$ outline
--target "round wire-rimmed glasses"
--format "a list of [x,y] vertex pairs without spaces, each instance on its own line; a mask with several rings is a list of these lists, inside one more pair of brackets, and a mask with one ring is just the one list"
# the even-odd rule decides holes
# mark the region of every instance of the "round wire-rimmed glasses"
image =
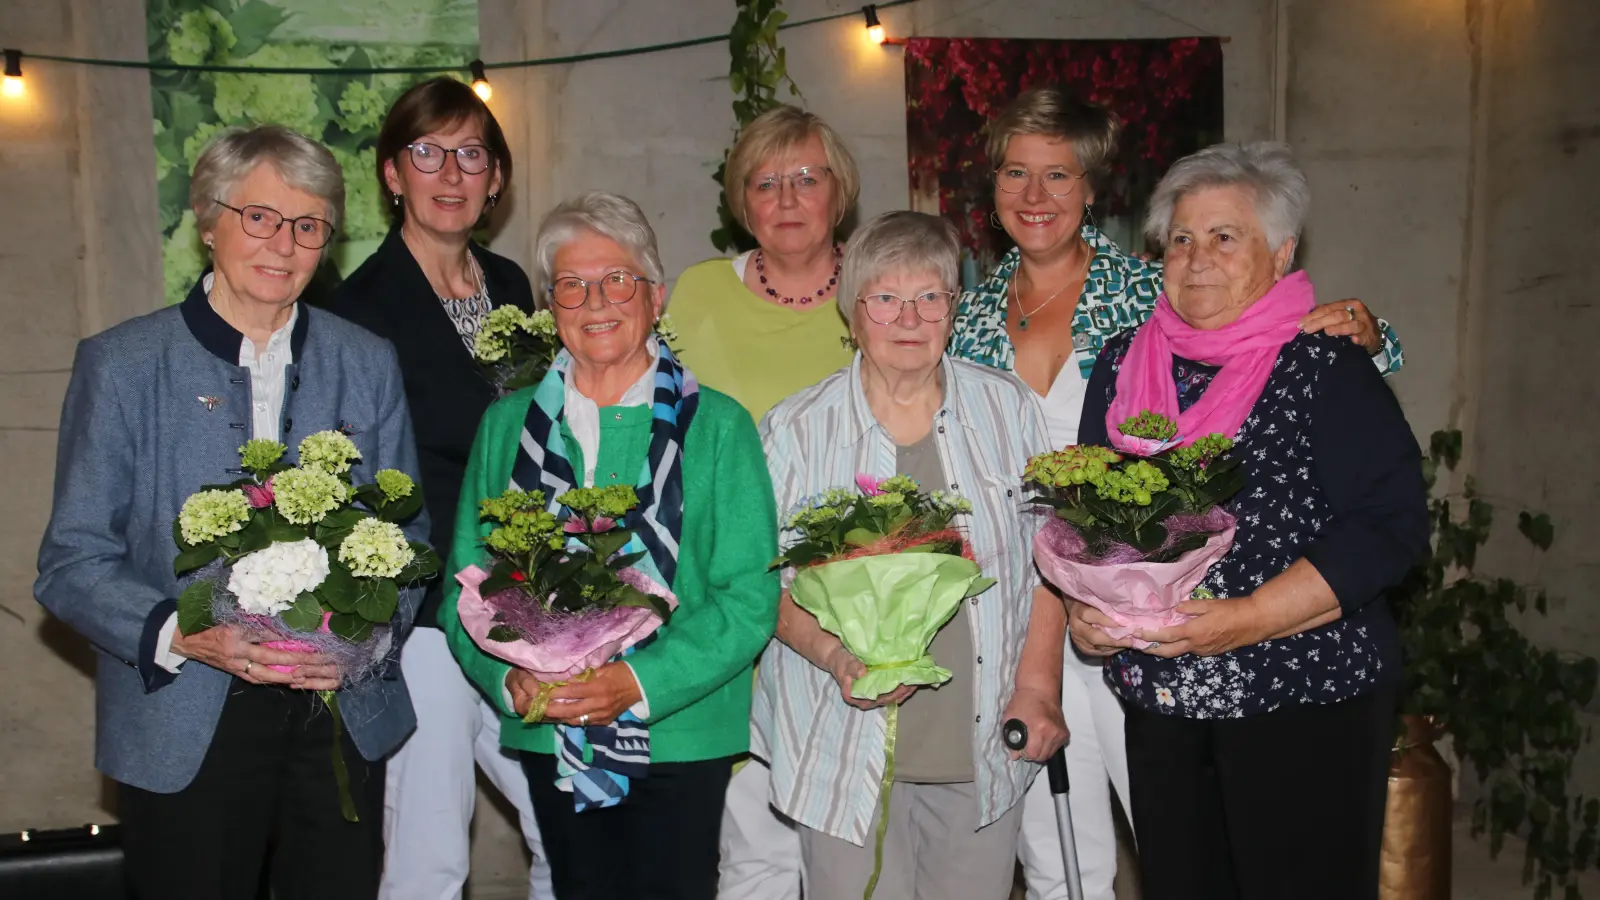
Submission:
[[573,276],[560,277],[546,287],[553,302],[564,309],[575,309],[583,307],[588,300],[590,286],[598,286],[602,297],[608,304],[617,305],[629,302],[636,295],[638,283],[653,283],[651,279],[618,269],[593,280],[586,280]]
[[889,325],[898,320],[902,315],[905,304],[912,304],[920,320],[931,323],[945,320],[951,314],[954,294],[949,291],[926,291],[913,298],[903,298],[891,293],[876,293],[864,295],[859,298],[869,319],[878,325]]
[[321,249],[329,243],[336,229],[329,221],[313,216],[305,216],[289,219],[270,207],[252,204],[241,207],[235,207],[220,200],[213,199],[217,204],[239,214],[242,227],[247,235],[263,240],[272,238],[286,222],[291,223],[291,234],[296,244],[307,249]]
[[[1067,196],[1075,189],[1077,182],[1086,176],[1081,173],[1075,173],[1063,168],[1052,168],[1044,171],[1038,175],[1043,190],[1049,195],[1057,198]],[[1024,192],[1036,176],[1023,166],[1003,166],[995,170],[995,185],[1003,192],[1015,194]]]
[[405,146],[412,164],[418,171],[425,173],[436,173],[442,169],[448,156],[454,155],[458,167],[463,174],[474,175],[486,172],[493,160],[491,152],[483,144],[467,144],[457,148],[446,148],[432,142],[415,142]]

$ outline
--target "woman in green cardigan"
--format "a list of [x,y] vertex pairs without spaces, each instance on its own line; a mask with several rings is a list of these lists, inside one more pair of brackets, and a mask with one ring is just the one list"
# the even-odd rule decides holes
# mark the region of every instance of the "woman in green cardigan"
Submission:
[[[462,628],[456,608],[460,585],[449,584],[441,619],[454,652],[466,673],[503,712],[502,745],[521,752],[559,900],[617,897],[706,898],[716,894],[719,825],[734,758],[748,751],[752,661],[774,632],[779,584],[767,565],[776,554],[776,510],[763,452],[751,418],[733,399],[697,383],[652,332],[666,298],[654,232],[636,203],[614,194],[590,191],[555,208],[541,225],[535,252],[565,350],[542,382],[494,403],[479,426],[463,488],[449,572],[484,560],[477,502],[514,486],[555,496],[571,486],[634,485],[641,501],[624,521],[649,551],[639,567],[660,575],[680,605],[650,642],[595,670],[593,679],[556,688],[543,720],[528,725],[521,720],[541,686],[531,675],[479,650]],[[585,746],[620,750],[624,760],[582,751]]]

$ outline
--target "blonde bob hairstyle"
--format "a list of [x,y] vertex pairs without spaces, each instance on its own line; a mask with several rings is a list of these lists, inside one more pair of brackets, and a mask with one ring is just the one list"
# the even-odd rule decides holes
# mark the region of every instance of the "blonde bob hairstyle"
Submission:
[[[911,211],[892,211],[877,216],[857,230],[845,246],[837,297],[839,309],[846,321],[854,325],[854,313],[863,290],[872,283],[892,273],[933,273],[946,288],[959,295],[960,289],[959,272],[961,249],[957,230],[948,220],[934,215]],[[946,325],[953,321],[953,310]]]
[[1104,188],[1117,153],[1122,126],[1117,116],[1106,107],[1084,101],[1056,85],[1028,89],[1011,101],[987,126],[986,151],[992,166],[997,168],[1003,165],[1010,140],[1016,136],[1033,135],[1070,142],[1079,165],[1088,178],[1090,187],[1098,192]]
[[832,192],[830,203],[834,227],[838,226],[854,206],[859,194],[860,180],[855,161],[837,133],[818,116],[793,106],[781,105],[759,116],[741,132],[729,155],[724,179],[729,210],[737,221],[749,229],[745,192],[749,179],[763,163],[789,155],[814,135],[821,141],[832,176]]
[[223,132],[209,143],[198,158],[191,178],[189,200],[201,232],[214,229],[223,211],[216,201],[229,202],[235,186],[263,163],[269,164],[288,186],[321,199],[325,204],[325,217],[336,229],[341,224],[345,201],[345,187],[342,169],[329,150],[321,144],[291,129],[277,125],[260,125],[249,128],[234,128]]

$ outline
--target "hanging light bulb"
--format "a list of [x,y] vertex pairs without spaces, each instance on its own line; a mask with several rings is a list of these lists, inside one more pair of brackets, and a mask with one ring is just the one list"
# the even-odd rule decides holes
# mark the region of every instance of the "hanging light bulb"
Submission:
[[0,94],[8,98],[19,98],[23,96],[25,91],[21,68],[22,51],[13,49],[4,49],[4,69],[3,80],[0,80]]
[[870,4],[863,7],[863,11],[868,37],[875,44],[883,44],[886,39],[886,32],[879,19],[875,4]]
[[482,60],[475,60],[470,63],[470,68],[472,81],[471,86],[480,99],[486,102],[492,98],[493,90],[486,76],[485,67]]

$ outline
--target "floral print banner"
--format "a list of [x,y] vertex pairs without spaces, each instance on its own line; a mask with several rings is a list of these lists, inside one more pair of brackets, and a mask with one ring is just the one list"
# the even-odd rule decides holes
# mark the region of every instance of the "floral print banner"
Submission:
[[[326,143],[345,171],[346,217],[329,252],[329,260],[346,274],[369,255],[388,230],[375,175],[375,143],[387,107],[409,86],[427,76],[404,74],[366,75],[270,75],[190,72],[151,72],[166,303],[181,302],[207,261],[188,200],[189,176],[197,156],[212,137],[227,127],[276,122]],[[460,66],[478,55],[477,0],[148,0],[146,25],[152,62],[280,67],[332,67]]]
[[1034,86],[1058,84],[1088,100],[1109,105],[1124,122],[1123,142],[1109,189],[1097,197],[1095,208],[1102,230],[1129,250],[1143,245],[1136,228],[1152,188],[1175,159],[1222,139],[1223,81],[1221,42],[1216,38],[1133,40],[1048,40],[911,38],[906,46],[907,119],[911,189],[914,207],[946,216],[956,223],[978,271],[987,271],[1011,246],[1003,230],[990,227],[989,216],[993,208],[993,168],[985,152],[985,127],[1017,93]]

